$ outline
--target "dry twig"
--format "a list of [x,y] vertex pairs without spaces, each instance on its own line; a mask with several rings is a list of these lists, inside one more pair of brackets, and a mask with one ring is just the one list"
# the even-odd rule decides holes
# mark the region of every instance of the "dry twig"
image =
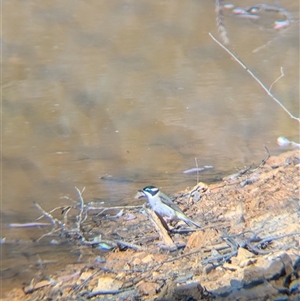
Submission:
[[[209,32],[210,37],[220,46],[228,53],[229,53],[231,57],[243,67],[266,92],[287,114],[293,119],[298,120],[296,121],[300,122],[300,118],[293,115],[292,115],[284,105],[270,92],[270,89],[268,89],[246,65],[224,45],[219,41],[210,33]],[[272,88],[272,84],[271,87],[269,88]]]

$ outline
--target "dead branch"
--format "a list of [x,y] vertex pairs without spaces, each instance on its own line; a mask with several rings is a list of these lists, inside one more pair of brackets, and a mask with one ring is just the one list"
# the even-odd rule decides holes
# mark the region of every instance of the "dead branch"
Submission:
[[[260,240],[257,244],[253,245],[251,243],[253,238],[257,239],[256,235],[254,232],[254,236],[246,241],[244,246],[238,246],[239,247],[243,247],[247,249],[256,255],[259,254],[263,255],[267,254],[271,252],[263,251],[260,248],[263,244],[270,243],[275,240],[277,240],[290,236],[295,236],[300,235],[300,232],[294,232],[285,235],[279,236],[270,236]],[[215,265],[219,265],[224,263],[228,261],[232,257],[236,256],[238,252],[238,248],[235,248],[237,249],[229,253],[224,254],[219,256],[213,256],[206,259],[202,261],[202,265],[211,264]],[[235,240],[234,242],[233,236],[230,236],[230,244],[228,239],[224,240],[228,243],[228,248],[234,248],[233,245],[237,246],[239,244]]]
[[80,191],[76,186],[75,189],[78,195],[79,207],[79,212],[77,216],[76,229],[79,233],[81,230],[81,225],[86,219],[86,212],[84,217],[83,218],[84,208],[84,202],[82,196],[83,193],[85,189],[84,187],[82,191]]
[[210,37],[220,46],[228,53],[229,53],[232,58],[243,67],[266,92],[291,118],[296,120],[299,122],[300,122],[300,118],[293,115],[292,115],[284,105],[270,92],[270,89],[268,89],[246,65],[224,45],[219,41],[210,33],[209,32]]
[[114,210],[130,210],[141,209],[144,207],[142,206],[124,206],[106,207],[98,207],[87,205],[86,204],[86,209],[91,211],[94,210],[102,210],[96,215],[98,216],[103,214],[104,212]]
[[[82,195],[84,191],[84,188],[81,192],[76,186],[75,188],[78,198],[78,202],[71,201],[75,204],[71,206],[64,206],[58,207],[50,211],[51,212],[61,208],[63,215],[63,222],[54,217],[53,217],[51,213],[45,211],[40,205],[36,203],[35,205],[42,214],[42,218],[44,216],[50,220],[52,227],[51,231],[47,233],[42,235],[37,241],[38,241],[47,236],[58,235],[72,240],[72,242],[78,242],[82,245],[90,246],[105,250],[111,250],[121,246],[129,248],[140,251],[144,249],[137,245],[127,242],[120,240],[103,240],[101,236],[97,235],[91,239],[86,238],[84,234],[84,229],[83,224],[87,218],[87,212],[89,207],[85,205]],[[78,210],[76,217],[76,221],[74,227],[70,224],[68,227],[68,214],[72,209]],[[113,208],[119,208],[117,207],[110,208],[102,208],[102,212],[106,210],[110,210]],[[128,207],[136,209],[136,206],[130,206]],[[66,199],[71,200],[70,197]]]
[[43,235],[39,238],[36,240],[38,241],[42,239],[43,237],[50,236],[54,235],[54,233],[58,232],[62,234],[66,237],[71,237],[75,236],[73,234],[75,233],[80,239],[84,239],[83,235],[78,231],[76,229],[74,230],[69,230],[66,228],[66,224],[62,223],[62,222],[55,218],[49,213],[44,210],[38,203],[35,203],[35,206],[42,212],[43,216],[44,216],[50,220],[53,227],[51,231]]
[[[99,295],[114,295],[122,293],[126,291],[126,290],[122,289],[124,290],[113,290],[109,291],[111,290],[103,291],[104,290],[100,291],[96,291],[88,294],[86,297],[88,299],[95,297]],[[132,291],[131,289],[130,291]]]
[[176,246],[171,238],[168,233],[166,229],[166,227],[168,228],[167,224],[166,223],[163,219],[163,218],[157,215],[156,214],[155,212],[146,208],[145,209],[147,213],[147,214],[151,220],[155,227],[160,237],[163,241],[165,245],[167,250],[173,251],[177,250],[177,246]]
[[34,222],[32,223],[14,223],[8,224],[8,227],[13,228],[19,228],[36,227],[42,227],[52,225],[49,223],[40,223]]
[[292,233],[287,234],[280,236],[271,236],[266,238],[262,240],[258,243],[255,245],[253,246],[256,247],[261,247],[263,244],[270,243],[273,241],[281,239],[286,237],[293,236],[300,236],[300,232],[294,232]]
[[258,166],[260,167],[264,166],[269,159],[270,157],[270,153],[267,147],[265,145],[266,154],[267,154],[266,158],[262,160],[261,164]]
[[32,293],[36,290],[38,290],[46,286],[54,286],[56,283],[54,281],[50,280],[43,280],[35,284],[31,281],[30,285],[26,287],[23,288],[24,293],[27,294]]
[[[103,291],[98,291],[90,293],[87,294],[86,298],[89,299],[93,297],[95,297],[99,295],[105,295],[109,294],[116,295],[120,295],[117,297],[121,298],[117,300],[123,300],[127,299],[126,296],[133,296],[136,291],[136,289],[123,289],[121,290]],[[123,295],[127,295],[122,298],[120,297]]]
[[55,226],[57,224],[59,227],[64,228],[64,224],[57,219],[53,217],[50,213],[47,212],[42,208],[41,207],[38,203],[34,203],[34,204],[38,209],[38,210],[42,212],[43,216],[44,216],[50,220],[51,224]]
[[141,247],[135,244],[129,243],[124,241],[118,240],[114,241],[119,245],[124,246],[130,248],[134,250],[140,251],[144,251],[144,248]]
[[273,82],[270,86],[269,90],[270,92],[273,86],[280,78],[284,77],[283,67],[280,68],[281,74],[276,80],[273,81]]

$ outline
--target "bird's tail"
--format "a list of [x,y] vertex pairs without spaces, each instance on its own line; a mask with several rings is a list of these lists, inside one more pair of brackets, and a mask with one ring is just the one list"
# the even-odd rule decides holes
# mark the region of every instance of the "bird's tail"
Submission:
[[186,215],[180,212],[176,212],[177,217],[182,220],[187,224],[190,226],[193,225],[199,228],[201,228],[201,226],[187,217]]
[[189,219],[186,221],[185,222],[190,225],[191,225],[191,224],[197,227],[197,228],[201,228],[201,226],[197,223]]

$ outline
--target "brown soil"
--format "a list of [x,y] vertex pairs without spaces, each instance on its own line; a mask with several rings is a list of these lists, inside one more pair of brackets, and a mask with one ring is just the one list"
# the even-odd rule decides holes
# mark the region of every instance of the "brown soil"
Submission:
[[[151,221],[145,213],[145,208],[125,209],[122,217],[111,219],[95,217],[95,213],[89,215],[89,223],[84,224],[84,232],[89,233],[104,233],[106,239],[110,241],[123,240],[133,245],[128,247],[118,241],[116,247],[104,256],[103,261],[98,257],[92,262],[79,265],[71,265],[51,276],[51,280],[44,278],[35,279],[31,286],[27,287],[27,295],[20,287],[12,291],[2,300],[201,300],[300,300],[300,228],[299,223],[300,211],[299,192],[300,158],[299,151],[291,151],[276,157],[271,157],[260,165],[225,179],[220,183],[209,185],[207,190],[202,187],[200,200],[194,199],[184,192],[180,193],[176,201],[189,217],[201,224],[204,228],[191,232],[185,231],[189,227],[180,222],[175,225],[170,236],[178,248],[172,252],[167,250]],[[139,250],[131,249],[135,246],[140,246]]]

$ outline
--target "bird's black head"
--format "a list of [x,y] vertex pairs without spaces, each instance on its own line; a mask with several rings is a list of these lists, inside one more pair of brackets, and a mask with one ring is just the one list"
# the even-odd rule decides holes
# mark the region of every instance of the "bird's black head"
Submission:
[[146,196],[150,194],[151,196],[155,196],[159,191],[159,189],[157,187],[153,186],[147,186],[143,188],[142,191]]

